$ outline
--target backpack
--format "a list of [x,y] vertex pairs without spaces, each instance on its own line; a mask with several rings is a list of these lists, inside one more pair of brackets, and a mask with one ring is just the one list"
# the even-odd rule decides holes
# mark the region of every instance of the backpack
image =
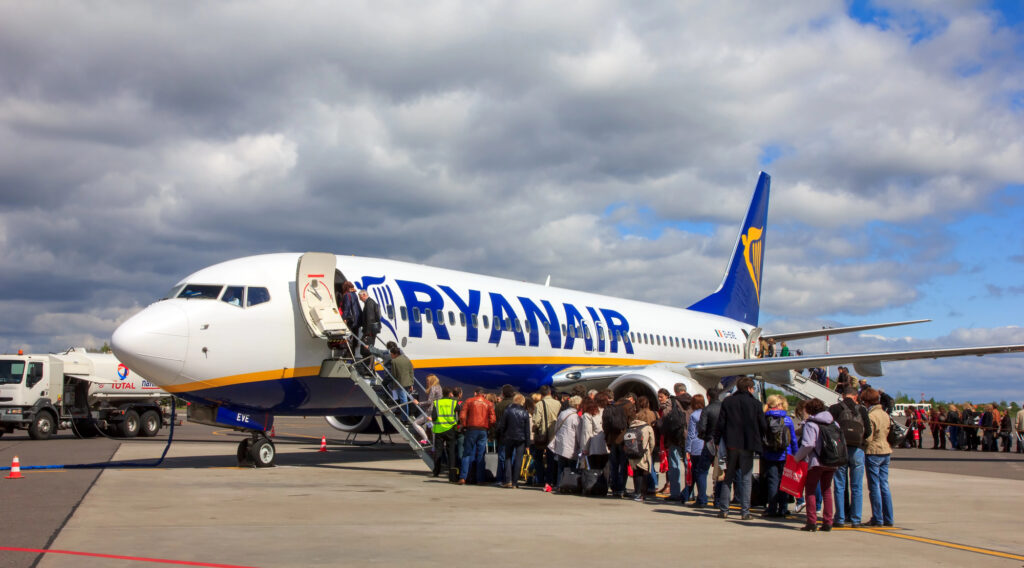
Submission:
[[622,407],[616,403],[605,408],[602,417],[602,428],[606,435],[606,439],[610,442],[619,436],[618,435],[628,428],[625,413]]
[[845,438],[839,427],[835,423],[825,424],[819,423],[819,440],[821,444],[821,450],[818,457],[822,465],[830,467],[838,467],[847,465],[848,461],[848,456]]
[[670,411],[663,416],[661,422],[661,430],[664,435],[667,442],[677,446],[685,446],[687,435],[687,423],[686,414],[678,404],[673,403]]
[[646,453],[643,448],[643,429],[645,425],[628,427],[625,432],[623,441],[624,445],[624,451],[627,458],[632,459],[642,459]]
[[791,442],[791,436],[790,431],[785,422],[785,416],[773,416],[767,416],[767,422],[768,426],[764,441],[764,447],[765,451],[776,453],[785,453]]
[[858,408],[852,408],[845,402],[839,402],[840,410],[838,416],[836,417],[838,424],[844,435],[846,444],[850,446],[859,447],[864,443],[865,424]]

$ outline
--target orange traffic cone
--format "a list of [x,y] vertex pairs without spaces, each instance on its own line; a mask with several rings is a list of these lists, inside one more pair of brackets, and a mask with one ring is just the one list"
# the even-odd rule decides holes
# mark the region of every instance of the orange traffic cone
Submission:
[[6,479],[18,479],[22,478],[20,471],[20,462],[18,457],[14,456],[11,467],[10,472]]
[[327,452],[326,440],[326,436],[322,436],[320,448],[318,451],[321,452]]

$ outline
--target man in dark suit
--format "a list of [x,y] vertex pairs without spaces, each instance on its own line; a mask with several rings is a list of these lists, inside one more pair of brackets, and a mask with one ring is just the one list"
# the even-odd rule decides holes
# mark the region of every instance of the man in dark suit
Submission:
[[731,495],[731,486],[734,481],[738,483],[741,508],[741,519],[746,520],[751,519],[750,506],[754,452],[763,452],[762,440],[767,429],[767,422],[760,402],[754,398],[754,380],[749,377],[742,377],[736,383],[736,392],[723,401],[713,436],[714,440],[720,440],[727,450],[727,461],[726,472],[719,498],[719,517],[727,519]]
[[361,312],[359,325],[362,335],[362,341],[364,345],[359,351],[364,358],[370,354],[366,346],[373,346],[377,335],[381,329],[381,316],[379,307],[376,301],[368,295],[367,290],[359,290],[359,298],[363,303]]

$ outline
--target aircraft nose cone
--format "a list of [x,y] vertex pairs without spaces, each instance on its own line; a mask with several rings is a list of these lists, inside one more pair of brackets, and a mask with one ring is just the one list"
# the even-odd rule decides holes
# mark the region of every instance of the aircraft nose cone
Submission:
[[161,386],[176,384],[184,363],[188,344],[188,329],[186,313],[179,306],[166,302],[160,302],[146,308],[123,323],[114,331],[111,341],[111,348],[120,361],[125,364],[133,371],[150,381]]

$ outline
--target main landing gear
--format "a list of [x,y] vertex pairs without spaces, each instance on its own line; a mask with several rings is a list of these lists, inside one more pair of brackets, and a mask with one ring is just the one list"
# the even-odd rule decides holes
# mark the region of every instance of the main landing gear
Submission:
[[276,456],[276,449],[273,443],[263,431],[250,431],[251,437],[240,442],[237,451],[237,461],[239,467],[273,467]]

